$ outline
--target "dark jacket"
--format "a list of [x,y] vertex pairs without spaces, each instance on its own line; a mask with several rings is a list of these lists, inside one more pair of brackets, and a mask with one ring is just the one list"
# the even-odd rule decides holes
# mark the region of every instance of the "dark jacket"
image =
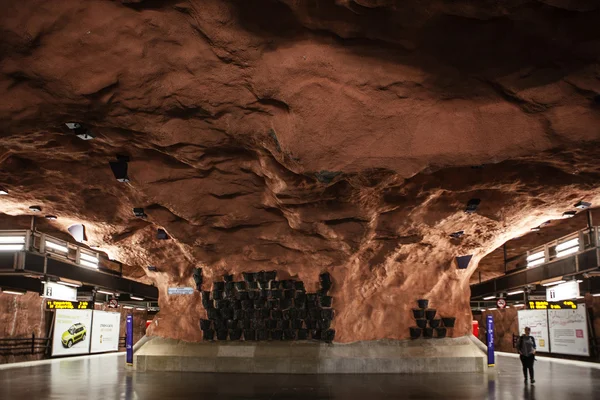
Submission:
[[[523,351],[523,347],[524,341],[527,337],[526,335],[521,335],[517,343],[517,349],[519,353],[520,354],[526,356]],[[528,336],[531,340],[532,344],[532,350],[536,351],[536,342],[534,337],[532,336]],[[530,354],[528,355],[534,355],[532,354],[534,353]]]

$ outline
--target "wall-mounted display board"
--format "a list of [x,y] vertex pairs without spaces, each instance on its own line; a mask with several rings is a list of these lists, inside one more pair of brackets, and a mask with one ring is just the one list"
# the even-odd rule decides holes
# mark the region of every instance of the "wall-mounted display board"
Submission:
[[525,327],[531,328],[531,335],[535,338],[537,346],[537,351],[542,352],[550,352],[549,335],[547,312],[544,308],[543,310],[522,310],[518,311],[518,316],[519,334],[523,333]]
[[578,308],[573,310],[548,310],[548,316],[551,344],[551,352],[554,353],[581,356],[589,356],[589,346],[587,322],[587,311],[584,304],[580,304]]
[[91,334],[92,310],[74,309],[57,309],[55,313],[52,347],[52,356],[60,356],[81,354],[85,354],[89,353],[90,340]]
[[120,328],[120,313],[116,312],[95,311],[93,313],[91,348],[91,353],[118,351]]

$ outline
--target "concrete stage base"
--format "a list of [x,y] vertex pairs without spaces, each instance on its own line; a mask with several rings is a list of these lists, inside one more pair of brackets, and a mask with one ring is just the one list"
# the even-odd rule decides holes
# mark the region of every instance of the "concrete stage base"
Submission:
[[468,337],[407,341],[384,340],[359,342],[345,344],[329,344],[317,342],[208,342],[194,343],[153,337],[134,354],[134,368],[139,371],[177,371],[243,373],[327,374],[378,373],[403,373],[484,372],[487,367],[486,354]]

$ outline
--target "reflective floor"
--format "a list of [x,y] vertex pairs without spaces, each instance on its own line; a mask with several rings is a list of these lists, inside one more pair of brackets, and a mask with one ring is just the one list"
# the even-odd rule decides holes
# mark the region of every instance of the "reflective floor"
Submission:
[[560,399],[600,399],[600,370],[585,367],[561,364],[553,361],[536,362],[536,385],[524,385],[519,359],[502,356],[498,357],[497,366],[487,374],[393,375],[261,375],[136,372],[126,369],[123,354],[94,357],[64,359],[50,364],[0,370],[0,399],[127,399],[234,399],[429,399],[537,399],[541,400]]

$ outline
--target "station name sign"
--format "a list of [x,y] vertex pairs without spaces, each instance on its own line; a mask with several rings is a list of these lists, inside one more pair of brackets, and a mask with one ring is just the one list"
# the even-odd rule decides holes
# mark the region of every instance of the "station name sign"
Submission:
[[536,309],[540,310],[547,309],[577,309],[577,303],[569,300],[556,302],[540,301],[529,301],[529,309]]
[[77,302],[79,301],[65,301],[51,300],[46,300],[46,310],[67,309],[94,309],[94,302],[83,301]]

